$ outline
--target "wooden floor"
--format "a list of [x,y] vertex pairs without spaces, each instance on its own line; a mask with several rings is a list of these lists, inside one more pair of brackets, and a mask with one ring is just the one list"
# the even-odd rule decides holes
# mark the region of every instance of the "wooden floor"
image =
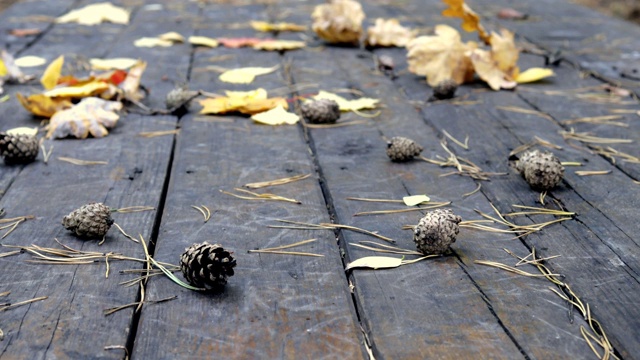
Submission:
[[[115,252],[142,259],[144,249],[112,229],[103,245],[76,239],[60,225],[62,217],[85,203],[97,200],[115,208],[137,205],[155,206],[156,211],[112,215],[126,232],[143,236],[157,260],[176,264],[185,246],[204,241],[219,243],[235,253],[238,265],[224,292],[212,295],[193,292],[177,286],[166,277],[152,277],[143,289],[148,302],[175,296],[175,300],[160,303],[146,302],[138,313],[133,306],[105,317],[103,310],[139,301],[141,288],[118,285],[136,275],[118,273],[122,270],[143,268],[139,262],[111,261],[109,278],[105,278],[105,262],[86,265],[33,264],[29,253],[0,257],[0,293],[9,292],[0,302],[15,302],[45,296],[45,300],[0,312],[0,359],[220,359],[578,359],[597,358],[580,331],[590,327],[580,312],[551,290],[558,288],[544,278],[526,277],[474,263],[478,259],[513,265],[518,261],[502,249],[524,257],[534,249],[540,257],[561,255],[545,263],[567,283],[599,323],[619,359],[640,359],[640,183],[640,164],[597,155],[578,142],[565,142],[560,131],[591,132],[598,137],[630,139],[634,142],[610,145],[619,151],[640,157],[640,106],[635,97],[605,97],[604,84],[615,84],[640,92],[640,28],[559,0],[469,0],[489,28],[507,27],[518,33],[518,44],[524,48],[519,67],[545,66],[545,59],[561,57],[555,78],[495,93],[480,82],[459,87],[457,102],[426,103],[432,91],[423,78],[407,72],[405,48],[367,50],[326,46],[307,32],[307,48],[283,53],[224,48],[206,49],[183,44],[165,48],[134,48],[133,40],[175,30],[184,36],[235,37],[261,36],[247,26],[249,20],[286,21],[307,24],[316,1],[135,1],[120,1],[133,11],[130,26],[105,24],[93,27],[51,23],[51,19],[93,1],[75,0],[31,0],[18,2],[0,15],[3,47],[17,56],[36,55],[51,61],[59,55],[108,58],[131,57],[149,61],[142,83],[150,90],[146,105],[162,108],[165,95],[178,82],[213,93],[261,87],[290,98],[328,90],[350,97],[355,93],[381,99],[381,114],[358,125],[327,129],[308,128],[302,125],[274,127],[257,125],[242,116],[208,117],[197,114],[197,105],[183,117],[125,114],[109,136],[101,139],[48,141],[53,147],[52,159],[18,167],[0,166],[0,205],[9,217],[35,215],[1,241],[2,245],[61,247],[54,240],[85,251]],[[355,212],[401,208],[394,204],[349,201],[348,197],[398,199],[411,194],[427,194],[435,201],[451,201],[450,207],[466,221],[481,218],[474,210],[512,212],[515,205],[540,206],[539,197],[509,165],[509,152],[537,136],[563,147],[555,152],[562,161],[583,163],[583,167],[568,167],[561,186],[547,195],[546,206],[576,212],[576,217],[522,238],[462,228],[451,255],[393,269],[344,271],[345,263],[376,253],[350,245],[373,237],[349,231],[273,229],[277,218],[310,223],[332,222],[360,227],[395,239],[401,248],[414,249],[412,235],[401,226],[417,223],[423,212],[353,217]],[[509,173],[480,182],[464,176],[439,176],[452,170],[418,160],[400,165],[387,160],[385,138],[407,136],[423,145],[425,157],[447,156],[440,144],[446,132],[459,139],[469,136],[469,150],[450,143],[451,149],[489,172]],[[444,5],[437,0],[362,1],[369,25],[378,17],[395,17],[421,31],[440,23],[459,26],[459,20],[441,17]],[[242,200],[220,193],[248,183],[310,173],[306,180],[266,190],[300,200],[302,204]],[[41,85],[4,85],[10,100],[0,104],[0,129],[39,125],[18,103],[14,93],[36,93]],[[239,86],[220,82],[210,67],[281,66],[275,73],[258,77],[252,85]],[[246,253],[252,249],[284,245],[311,238],[319,240],[300,249],[323,257]],[[625,127],[564,122],[570,119],[609,115],[618,109]],[[387,54],[395,60],[397,77],[393,79],[375,70],[374,57]],[[495,13],[508,5],[531,15],[527,21],[499,20]],[[62,156],[109,162],[105,165],[77,166],[57,159]],[[6,35],[13,28],[40,28],[41,35],[26,37]],[[180,129],[178,134],[144,139],[139,132]],[[206,223],[192,205],[204,205],[213,210],[211,220]],[[575,170],[608,170],[608,175],[578,176]],[[553,217],[516,218],[522,224],[549,220]],[[300,33],[270,34],[282,39],[300,39]],[[343,116],[347,121],[364,119],[351,112]],[[538,274],[534,266],[520,268]],[[15,249],[1,248],[0,255]]]

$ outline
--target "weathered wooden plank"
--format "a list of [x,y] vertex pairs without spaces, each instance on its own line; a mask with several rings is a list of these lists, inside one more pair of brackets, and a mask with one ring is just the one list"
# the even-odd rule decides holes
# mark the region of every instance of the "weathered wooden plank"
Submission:
[[[167,136],[147,139],[137,136],[141,132],[176,129],[176,118],[169,116],[149,117],[130,115],[123,118],[107,138],[99,139],[54,141],[54,152],[48,166],[40,162],[28,165],[12,183],[1,203],[9,215],[33,213],[38,218],[23,224],[3,242],[24,245],[32,243],[49,247],[58,247],[53,241],[54,237],[69,245],[83,250],[112,251],[142,258],[141,245],[131,243],[112,229],[103,247],[97,247],[95,242],[83,242],[74,238],[60,226],[61,217],[88,201],[102,201],[113,207],[136,205],[159,206],[172,150],[173,137]],[[119,269],[139,268],[139,263],[111,263],[111,277],[103,281],[104,268],[97,266],[59,266],[24,264],[27,254],[16,257],[4,258],[1,264],[4,283],[13,301],[40,296],[50,296],[45,301],[7,312],[3,326],[6,338],[2,343],[2,357],[48,358],[52,357],[97,358],[122,358],[122,350],[103,352],[102,347],[110,345],[124,346],[132,335],[130,326],[135,325],[132,309],[126,309],[108,317],[101,315],[104,309],[133,302],[138,295],[137,287],[125,288],[117,284],[124,279],[116,274]],[[87,43],[74,45],[77,50],[88,56],[141,56],[141,50],[131,47],[122,47],[117,53],[109,48],[111,42],[117,48],[121,37],[128,42],[144,35],[137,23],[144,23],[146,28],[153,27],[154,17],[137,12],[130,27],[120,27],[124,32],[120,35],[113,33],[114,26],[97,27],[105,32],[95,32],[95,41],[102,41],[103,47],[87,47]],[[147,58],[151,64],[148,81],[145,73],[143,82],[153,86],[162,86],[159,71],[173,65],[177,70],[189,68],[189,48],[184,51],[174,51],[173,57]],[[132,235],[139,233],[148,240],[154,233],[155,211],[131,214],[114,214],[115,220]],[[35,54],[54,57],[70,49],[48,34],[41,39],[43,43],[29,48]],[[107,160],[109,165],[81,167],[56,160],[59,155],[90,160]],[[177,20],[179,14],[169,9],[155,12],[155,25],[159,34],[170,18]],[[25,111],[12,104],[21,121],[28,123]],[[51,34],[65,33],[74,27],[66,24],[63,31],[52,29]],[[158,103],[165,101],[163,94],[158,96]],[[47,206],[42,206],[42,199],[47,199]],[[70,40],[80,42],[80,37]]]
[[[177,357],[206,358],[224,356],[230,358],[362,358],[363,352],[356,317],[333,231],[302,231],[266,228],[278,218],[306,221],[316,223],[330,221],[306,145],[297,126],[270,127],[252,124],[250,119],[239,116],[211,117],[189,114],[182,119],[165,209],[156,248],[156,259],[176,264],[185,247],[197,242],[219,243],[234,252],[238,265],[224,292],[217,294],[199,294],[178,287],[166,279],[151,279],[146,293],[153,297],[178,296],[177,300],[158,306],[143,309],[133,355],[138,358]],[[282,60],[277,53],[263,53],[248,49],[217,49],[201,49],[195,55],[190,87],[222,94],[223,89],[246,90],[261,87],[268,89],[286,89],[286,83],[282,81],[282,71],[258,77],[251,85],[236,85],[219,82],[217,72],[203,71],[212,58],[227,59],[212,63],[227,68],[277,65]],[[217,5],[204,8],[199,33],[205,36],[251,37],[254,31],[228,29],[233,24],[259,18],[266,11],[263,5],[236,6]],[[305,173],[313,174],[311,178],[290,184],[256,191],[274,193],[299,200],[303,204],[241,200],[222,193],[249,182],[280,178]],[[319,257],[246,253],[251,249],[270,247],[293,243],[307,238],[318,238],[317,242],[298,250],[324,255]],[[206,205],[213,213],[211,221],[205,223],[192,205]]]

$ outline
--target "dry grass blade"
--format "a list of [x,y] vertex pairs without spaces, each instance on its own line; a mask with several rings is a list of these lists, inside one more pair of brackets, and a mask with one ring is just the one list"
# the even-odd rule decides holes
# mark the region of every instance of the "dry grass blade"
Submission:
[[131,207],[127,207],[115,209],[111,209],[112,212],[123,213],[130,213],[148,211],[154,211],[156,207],[148,206],[129,206]]
[[74,158],[66,157],[58,157],[57,159],[61,161],[67,162],[76,165],[84,166],[95,165],[105,165],[109,163],[106,161],[97,161],[83,160]]
[[281,250],[299,246],[306,244],[317,241],[317,238],[300,241],[292,244],[284,245],[276,247],[259,249],[248,250],[249,253],[268,253],[277,254],[296,255],[318,257],[323,257],[325,256],[320,254],[301,252],[283,251]]
[[54,148],[54,147],[55,146],[51,145],[48,151],[44,146],[45,145],[41,143],[40,146],[41,149],[43,154],[43,160],[44,164],[48,164],[48,162]]
[[561,136],[566,140],[575,140],[579,141],[583,143],[598,144],[612,144],[631,143],[635,140],[630,139],[612,138],[606,138],[598,137],[594,136],[589,133],[585,132],[580,133],[576,133],[573,128],[569,131],[560,131]]
[[[392,246],[369,241],[362,241],[357,244],[351,243],[349,245],[377,252],[398,254],[403,255],[416,255],[421,256],[425,254],[423,254],[417,251],[413,250],[408,250],[400,248],[396,246]],[[373,246],[363,245],[365,244],[370,244]]]
[[244,187],[254,189],[266,187],[270,186],[274,186],[286,184],[305,179],[311,176],[311,174],[300,174],[302,175],[297,175],[289,177],[282,178],[269,181],[250,183],[245,184]]
[[519,113],[538,116],[544,118],[548,120],[553,121],[553,118],[548,114],[535,110],[517,107],[511,106],[496,106],[496,109],[506,111]]
[[611,173],[613,171],[611,170],[602,170],[598,171],[575,171],[575,174],[579,176],[585,176],[602,175],[606,175]]
[[[515,267],[500,263],[492,261],[474,260],[474,263],[482,265],[490,266],[494,267],[510,272],[520,275],[530,277],[545,277],[548,275],[542,274],[535,274],[526,272]],[[549,274],[555,276],[560,276],[557,274]]]
[[[136,302],[132,303],[107,309],[104,310],[104,315],[107,316],[127,308],[141,305],[142,302]],[[152,304],[164,302],[173,300],[177,299],[177,296],[172,296],[170,297],[169,297],[157,300],[149,300],[143,302],[146,304]]]
[[172,130],[159,131],[145,132],[139,132],[138,136],[146,138],[150,138],[162,136],[179,134],[180,130],[181,129],[174,129]]
[[463,194],[462,195],[463,198],[470,196],[476,193],[481,190],[482,184],[480,183],[479,182],[477,186],[473,191]]
[[3,304],[3,306],[0,306],[0,312],[15,308],[21,306],[33,303],[34,302],[40,301],[44,300],[48,298],[48,296],[44,296],[36,298],[35,298],[18,302],[14,303]]
[[280,201],[293,203],[297,204],[301,204],[301,202],[297,200],[280,196],[273,194],[268,193],[260,194],[243,189],[237,188],[233,190],[240,192],[246,193],[252,196],[245,196],[236,194],[222,190],[219,191],[222,193],[246,200],[261,200]]
[[617,150],[611,147],[604,147],[592,145],[587,146],[594,152],[609,159],[613,164],[616,164],[616,157],[622,158],[624,162],[631,163],[640,163],[640,158]]
[[210,220],[211,216],[211,212],[207,207],[203,205],[199,206],[192,205],[191,207],[197,210],[203,215],[204,219],[204,223],[206,223]]
[[442,207],[447,206],[451,204],[451,202],[429,202],[430,205],[421,207],[404,209],[381,210],[373,211],[368,211],[355,213],[353,216],[379,215],[386,214],[391,214],[408,212],[425,210]]
[[393,243],[395,243],[395,240],[379,234],[375,232],[370,231],[356,227],[347,225],[327,223],[322,223],[319,225],[323,226],[332,227],[340,229],[348,230],[361,233],[368,235]]
[[138,243],[139,241],[126,233],[118,224],[114,222],[113,225],[126,237],[132,241]]
[[446,151],[449,156],[445,159],[438,156],[439,159],[431,159],[421,156],[419,158],[429,163],[438,165],[442,167],[453,167],[457,169],[457,172],[440,175],[443,176],[454,174],[470,177],[477,180],[483,180],[488,181],[490,175],[508,175],[505,173],[491,173],[485,172],[477,165],[467,159],[459,157],[452,152],[447,146],[446,140],[442,140],[441,143],[442,148]]
[[618,122],[613,120],[618,120],[624,118],[623,116],[619,115],[607,115],[605,116],[585,117],[581,118],[561,121],[561,123],[567,125],[579,123],[584,123],[604,125],[609,125],[623,127],[630,127],[627,123]]
[[[19,250],[15,250],[17,251],[13,251],[2,253],[0,253],[0,258],[6,257],[19,254],[22,252]],[[2,296],[1,293],[0,296]]]
[[461,142],[448,133],[447,131],[443,129],[442,131],[444,135],[448,138],[453,142],[464,149],[467,150],[469,149],[468,144],[469,138],[468,134],[465,138],[465,139],[464,143]]
[[403,200],[383,199],[362,198],[354,197],[348,197],[345,199],[350,200],[356,201],[373,202],[393,203],[403,203]]

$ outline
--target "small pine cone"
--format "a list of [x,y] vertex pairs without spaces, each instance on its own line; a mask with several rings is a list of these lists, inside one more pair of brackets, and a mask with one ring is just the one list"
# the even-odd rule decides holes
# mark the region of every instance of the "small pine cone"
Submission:
[[541,152],[537,150],[533,150],[523,154],[516,164],[516,168],[525,179],[532,189],[540,191],[550,190],[560,183],[564,174],[564,168],[558,158],[552,152]]
[[341,114],[338,103],[336,101],[328,99],[322,99],[303,103],[301,107],[301,112],[303,116],[309,123],[322,124],[335,123],[339,119]]
[[387,154],[392,161],[397,162],[405,162],[410,160],[414,157],[419,155],[423,151],[423,147],[419,145],[412,140],[407,138],[401,137],[393,137],[389,143],[388,142]]
[[188,101],[199,93],[196,91],[190,91],[185,87],[180,87],[180,86],[171,90],[167,95],[165,100],[165,104],[167,109],[173,109],[177,107],[182,105],[188,107],[189,103]]
[[0,156],[4,157],[5,164],[22,164],[34,161],[38,154],[39,150],[39,145],[37,137],[32,135],[11,135],[3,133],[0,133]]
[[75,233],[78,237],[86,239],[103,239],[111,226],[114,222],[111,217],[111,211],[109,207],[101,203],[90,203],[75,210],[63,218],[62,223],[65,228]]
[[438,100],[442,100],[449,99],[453,98],[458,87],[458,85],[453,79],[447,79],[449,80],[444,80],[438,83],[433,89],[433,97]]
[[414,241],[419,251],[425,254],[442,254],[446,252],[451,244],[456,241],[456,236],[459,232],[459,227],[458,225],[461,221],[461,217],[456,215],[449,209],[437,209],[427,213],[420,221],[414,230]]
[[181,255],[180,266],[185,279],[192,285],[199,288],[205,288],[208,290],[218,288],[226,284],[228,277],[235,275],[233,269],[236,265],[236,260],[232,257],[230,252],[226,250],[219,244],[211,244],[204,242],[202,243],[197,243],[185,249],[185,252]]

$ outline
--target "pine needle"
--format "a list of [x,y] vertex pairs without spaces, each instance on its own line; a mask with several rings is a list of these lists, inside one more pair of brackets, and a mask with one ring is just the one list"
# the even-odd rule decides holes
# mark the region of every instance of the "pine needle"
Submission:
[[44,296],[36,298],[35,298],[18,302],[14,303],[3,304],[3,306],[0,306],[0,312],[5,311],[21,306],[33,303],[34,302],[40,301],[44,300],[48,298],[48,296]]
[[159,131],[145,132],[139,132],[138,136],[146,138],[150,138],[162,136],[179,134],[180,130],[181,129],[174,129],[172,130]]
[[300,174],[302,175],[297,175],[289,177],[282,178],[268,181],[258,182],[245,184],[244,187],[254,189],[266,187],[270,186],[274,186],[286,184],[305,179],[311,176],[311,174]]
[[243,189],[237,188],[233,190],[240,192],[246,193],[252,196],[245,196],[236,194],[222,190],[219,191],[222,193],[246,200],[261,200],[280,201],[293,203],[297,204],[301,204],[301,202],[297,200],[276,195],[268,193],[260,194]]
[[84,166],[95,165],[105,165],[109,163],[106,161],[97,161],[83,160],[74,158],[66,157],[58,157],[57,159],[61,161],[67,162],[76,165]]
[[533,140],[530,142],[519,146],[514,149],[509,153],[509,157],[513,156],[519,153],[529,149],[537,145],[552,149],[561,150],[562,148],[561,146],[554,144],[537,136],[534,136]]
[[[2,253],[0,253],[0,258],[16,255],[21,253],[20,249],[15,251],[13,251]],[[1,293],[0,296],[2,296]]]
[[564,166],[582,166],[583,164],[579,162],[561,162],[561,165]]
[[368,211],[355,213],[353,216],[379,215],[386,214],[391,214],[408,212],[425,210],[442,207],[447,206],[451,204],[451,202],[430,202],[428,206],[418,207],[399,209],[386,210]]
[[631,143],[635,140],[630,139],[612,138],[606,138],[598,137],[594,136],[587,132],[578,133],[577,134],[573,128],[569,131],[560,131],[561,136],[566,140],[576,140],[583,143],[596,144],[612,144]]
[[327,129],[336,128],[355,125],[365,124],[369,121],[363,120],[351,120],[353,121],[337,122],[339,123],[329,124],[312,124],[304,122],[302,122],[302,125],[307,128],[318,129]]
[[640,158],[617,150],[611,147],[603,147],[592,145],[587,146],[594,152],[609,159],[613,164],[616,164],[616,157],[622,158],[624,162],[631,163],[640,163]]
[[478,183],[476,189],[470,192],[463,194],[462,195],[463,198],[470,196],[476,193],[481,190],[482,183]]
[[[400,248],[396,246],[392,246],[369,241],[362,241],[357,244],[351,243],[349,245],[377,252],[398,254],[403,255],[416,255],[423,256],[424,254],[414,250],[408,250]],[[363,244],[371,244],[371,246],[365,245]]]
[[138,243],[139,241],[126,233],[118,224],[114,222],[113,225],[126,237],[130,240],[134,242]]
[[496,109],[506,111],[519,113],[538,116],[544,118],[548,120],[553,121],[553,118],[548,114],[535,110],[530,109],[511,106],[496,106]]
[[207,207],[203,205],[199,206],[192,205],[191,207],[197,210],[203,215],[204,219],[204,223],[206,223],[210,220],[211,216],[211,212]]
[[605,116],[585,117],[581,118],[561,121],[561,123],[567,125],[579,123],[584,123],[604,125],[609,125],[623,127],[630,127],[627,123],[618,122],[612,120],[618,120],[624,118],[623,116],[619,115],[607,115]]
[[585,176],[602,175],[606,175],[611,173],[613,171],[611,170],[603,170],[599,171],[575,171],[575,174],[579,176]]
[[125,207],[117,209],[111,209],[111,212],[124,213],[130,213],[147,211],[151,211],[155,210],[155,207],[149,206],[131,206],[129,207]]
[[483,180],[488,181],[490,175],[508,175],[505,173],[491,173],[485,172],[478,166],[469,160],[464,158],[459,157],[452,152],[447,146],[446,140],[442,140],[441,143],[442,147],[449,156],[445,159],[442,157],[438,156],[438,159],[431,159],[421,156],[419,158],[429,163],[438,165],[442,167],[453,167],[457,169],[456,172],[440,175],[445,176],[455,174],[470,177],[477,180]]
[[[136,306],[136,307],[140,306],[142,302],[136,302],[132,303],[107,309],[104,310],[104,315],[107,316],[119,311],[127,308]],[[146,304],[153,304],[158,303],[165,302],[177,299],[177,296],[173,296],[157,300],[149,300],[143,302]]]
[[468,144],[469,138],[468,134],[465,138],[465,139],[464,143],[463,143],[456,139],[445,130],[443,129],[442,131],[444,135],[448,138],[453,142],[464,149],[467,150],[469,149]]
[[375,202],[394,203],[403,203],[403,200],[383,199],[360,198],[356,197],[348,197],[345,199],[349,200],[358,201],[371,202]]
[[301,230],[303,229],[308,230],[316,230],[337,229],[341,229],[348,230],[361,233],[368,235],[393,243],[395,243],[395,240],[371,231],[352,226],[339,224],[329,223],[312,224],[287,220],[280,219],[276,219],[276,221],[298,225],[302,226],[277,226],[271,225],[267,227],[274,228],[285,228]]

